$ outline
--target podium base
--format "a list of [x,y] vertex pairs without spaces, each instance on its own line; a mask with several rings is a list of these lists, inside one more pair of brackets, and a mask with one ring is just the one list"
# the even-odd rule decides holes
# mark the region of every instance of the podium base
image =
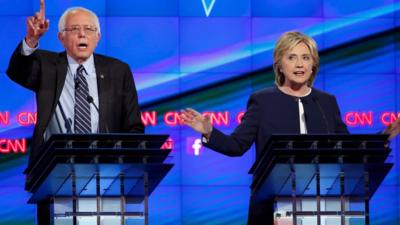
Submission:
[[290,196],[286,198],[279,198],[274,201],[274,224],[277,225],[352,225],[366,225],[365,209],[365,203],[363,198],[344,198],[342,203],[341,197],[321,197],[319,201],[314,197],[296,197],[295,204],[295,208],[294,210],[293,200]]
[[118,197],[94,197],[76,198],[76,208],[74,209],[73,198],[65,197],[67,198],[55,198],[52,203],[45,202],[43,203],[37,204],[37,219],[38,225],[120,225],[131,224],[140,225],[145,224],[144,201],[128,201],[124,202]]

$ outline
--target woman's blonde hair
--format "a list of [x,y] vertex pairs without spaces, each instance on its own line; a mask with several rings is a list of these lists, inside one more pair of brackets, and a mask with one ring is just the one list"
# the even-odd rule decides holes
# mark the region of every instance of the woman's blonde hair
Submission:
[[310,78],[306,84],[310,87],[312,86],[319,68],[319,61],[320,61],[318,53],[317,46],[316,42],[310,37],[300,32],[296,31],[291,31],[289,32],[285,32],[278,40],[275,46],[274,53],[273,57],[274,59],[273,67],[275,75],[275,81],[276,85],[281,86],[285,83],[285,77],[281,70],[281,60],[285,54],[291,50],[300,43],[304,43],[309,49],[311,53],[311,56],[313,60],[312,73]]

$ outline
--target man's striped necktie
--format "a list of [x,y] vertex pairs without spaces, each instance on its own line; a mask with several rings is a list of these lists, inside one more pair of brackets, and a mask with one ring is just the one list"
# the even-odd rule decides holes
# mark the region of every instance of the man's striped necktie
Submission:
[[75,90],[75,110],[74,125],[74,129],[75,133],[80,134],[91,133],[91,123],[90,108],[90,104],[87,99],[89,92],[88,84],[84,74],[87,74],[85,69],[81,64],[77,69],[76,75]]

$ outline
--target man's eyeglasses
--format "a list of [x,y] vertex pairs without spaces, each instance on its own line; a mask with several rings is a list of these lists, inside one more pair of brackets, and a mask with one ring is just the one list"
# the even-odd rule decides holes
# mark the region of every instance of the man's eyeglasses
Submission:
[[85,26],[76,25],[66,28],[64,28],[63,31],[69,32],[75,35],[81,34],[80,33],[82,28],[85,34],[90,35],[95,34],[97,32],[97,28],[95,27],[89,26]]

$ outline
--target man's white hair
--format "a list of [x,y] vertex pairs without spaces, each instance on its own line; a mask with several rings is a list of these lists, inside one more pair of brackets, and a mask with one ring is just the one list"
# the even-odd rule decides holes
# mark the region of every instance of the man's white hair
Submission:
[[67,16],[74,11],[84,11],[88,13],[93,16],[94,22],[97,29],[97,32],[100,33],[100,25],[99,20],[96,14],[92,11],[83,7],[71,7],[64,11],[64,12],[60,18],[58,24],[58,28],[59,32],[61,32],[65,29],[66,21]]

